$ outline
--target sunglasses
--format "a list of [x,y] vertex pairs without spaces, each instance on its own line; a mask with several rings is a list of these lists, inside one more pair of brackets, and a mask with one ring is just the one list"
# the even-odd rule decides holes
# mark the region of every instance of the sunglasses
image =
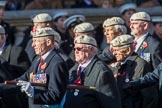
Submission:
[[76,50],[79,51],[83,51],[84,48],[82,46],[81,48],[77,47],[75,48],[74,49],[75,52]]

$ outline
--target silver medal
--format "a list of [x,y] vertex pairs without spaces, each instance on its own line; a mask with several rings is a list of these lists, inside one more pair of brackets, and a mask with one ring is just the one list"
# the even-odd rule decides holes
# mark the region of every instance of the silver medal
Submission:
[[77,89],[75,89],[74,96],[77,96],[79,92],[79,90]]
[[125,82],[129,82],[129,78],[127,78],[126,77]]

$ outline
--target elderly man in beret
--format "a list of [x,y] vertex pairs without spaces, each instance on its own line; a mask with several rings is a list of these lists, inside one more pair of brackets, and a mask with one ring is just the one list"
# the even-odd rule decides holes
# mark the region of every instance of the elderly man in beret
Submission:
[[[37,28],[32,38],[32,46],[34,49],[35,53],[37,56],[35,57],[31,66],[23,75],[18,78],[17,78],[13,81],[17,81],[16,85],[19,87],[5,85],[1,83],[0,86],[0,94],[1,96],[6,94],[7,93],[20,92],[24,92],[29,98],[29,108],[46,108],[45,105],[51,105],[60,104],[66,90],[67,83],[68,79],[68,72],[67,67],[64,61],[56,52],[54,48],[54,30],[48,27],[44,27],[46,28]],[[32,86],[33,83],[40,84],[45,85],[43,86]]]
[[[150,64],[151,64],[152,71],[157,68],[157,66],[161,63],[162,59],[162,52],[161,47],[162,49],[162,44],[149,33],[149,32],[151,25],[151,18],[149,14],[145,12],[137,12],[132,15],[130,19],[130,23],[131,35],[132,35],[136,38],[135,39],[136,44],[135,51],[140,57],[144,59]],[[158,89],[157,91],[151,92],[149,93],[153,96],[146,103],[146,104],[149,106],[145,108],[157,108],[159,106],[158,103]],[[154,89],[156,89],[158,88],[156,85]],[[147,104],[147,103],[151,103],[149,104]]]
[[[42,13],[35,15],[33,19],[32,17],[33,25],[32,29],[29,28],[26,32],[31,34],[27,34],[26,33],[27,36],[25,37],[28,37],[30,35],[32,36],[32,33],[35,32],[36,28],[47,27],[52,27],[52,17],[47,13]],[[30,39],[27,44],[25,48],[26,51],[30,59],[30,61],[33,61],[34,57],[35,57],[35,53],[33,48],[32,47],[32,39]]]
[[122,104],[122,108],[147,108],[145,105],[145,99],[146,101],[148,97],[149,99],[149,93],[152,88],[144,89],[140,91],[132,92],[130,94],[123,91],[122,88],[125,82],[129,82],[129,81],[137,79],[141,77],[147,72],[151,70],[150,65],[143,59],[138,56],[139,55],[134,52],[134,40],[133,36],[125,34],[126,35],[121,35],[112,40],[110,44],[111,44],[112,48],[113,55],[115,56],[117,62],[115,62],[109,65],[113,71],[114,73],[114,77],[116,78],[117,82],[120,92]]
[[110,42],[116,37],[123,34],[126,34],[127,30],[125,25],[124,24],[124,20],[122,18],[118,17],[111,17],[113,18],[109,18],[104,21],[103,26],[104,30],[104,34],[106,38],[107,42],[107,47],[105,48],[104,49],[101,54],[98,55],[98,56],[101,60],[105,61],[109,64],[110,62],[115,61],[115,58],[111,52],[110,46]]
[[106,64],[97,58],[96,55],[98,52],[96,40],[92,37],[87,35],[81,35],[74,39],[75,59],[77,63],[70,69],[69,74],[69,83],[72,84],[83,86],[88,86],[94,89],[72,89],[67,91],[65,104],[64,107],[67,108],[84,108],[82,107],[91,108],[121,108],[119,93],[116,83],[115,79],[114,79],[112,71],[108,68]]
[[[94,27],[91,23],[87,22],[83,22],[83,23],[76,25],[73,30],[74,35],[74,39],[81,35],[85,35],[84,34],[95,38],[95,31]],[[69,58],[73,58],[71,59],[75,60],[74,54],[74,50],[72,50],[69,56],[71,57]]]

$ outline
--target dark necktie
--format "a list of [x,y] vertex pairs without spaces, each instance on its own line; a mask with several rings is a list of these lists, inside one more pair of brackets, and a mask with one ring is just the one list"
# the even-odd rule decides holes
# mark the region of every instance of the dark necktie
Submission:
[[44,63],[44,59],[41,57],[39,62],[38,69],[39,71],[41,68],[41,67]]
[[76,74],[77,76],[77,77],[74,81],[74,83],[78,85],[82,85],[83,83],[81,77],[81,72],[82,74],[81,70],[82,70],[81,66],[80,66]]

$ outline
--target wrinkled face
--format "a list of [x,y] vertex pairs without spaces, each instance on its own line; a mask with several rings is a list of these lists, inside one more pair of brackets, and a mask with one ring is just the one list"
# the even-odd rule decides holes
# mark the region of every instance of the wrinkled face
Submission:
[[68,18],[66,17],[62,17],[58,18],[58,19],[55,23],[56,27],[60,28],[61,29],[65,29],[63,25],[64,21]]
[[46,53],[48,51],[49,47],[48,41],[50,41],[46,38],[44,37],[40,37],[38,38],[33,38],[32,41],[32,47],[33,47],[36,54],[37,55],[42,55]]
[[106,36],[107,42],[108,43],[110,43],[117,35],[117,33],[114,26],[108,26],[110,27],[105,27],[104,30],[104,35]]
[[135,36],[136,37],[140,37],[138,36],[145,34],[142,32],[145,32],[144,26],[145,28],[144,21],[130,21],[130,23],[131,35]]
[[158,23],[154,25],[154,30],[156,34],[157,34],[160,39],[162,39],[162,22],[160,23]]
[[84,44],[75,44],[74,48],[75,54],[75,58],[76,62],[80,63],[81,64],[85,63],[89,58],[90,60],[91,55],[92,57],[91,50],[93,48],[89,48]]
[[115,47],[113,47],[112,50],[113,54],[116,58],[116,60],[121,62],[125,60],[128,56],[130,54],[128,46],[127,48]]

